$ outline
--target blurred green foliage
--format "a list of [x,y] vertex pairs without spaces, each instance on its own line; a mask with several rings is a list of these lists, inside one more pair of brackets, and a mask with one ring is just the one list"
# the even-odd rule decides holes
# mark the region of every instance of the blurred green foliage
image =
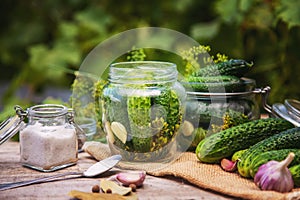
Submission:
[[[106,0],[67,0],[63,1],[55,0],[46,0],[42,1],[34,0],[23,1],[13,0],[2,0],[0,10],[1,19],[0,48],[1,82],[9,82],[9,86],[1,97],[0,103],[4,105],[0,117],[0,122],[5,117],[13,113],[13,105],[18,104],[26,107],[34,103],[33,96],[41,92],[49,85],[60,87],[69,88],[74,80],[74,74],[87,54],[102,41],[113,35],[132,28],[152,26],[168,28],[184,33],[195,39],[201,44],[210,46],[213,54],[219,52],[231,58],[239,58],[255,62],[255,67],[247,76],[256,80],[259,87],[269,85],[273,88],[270,97],[270,103],[281,102],[286,98],[295,98],[300,99],[300,91],[298,87],[300,80],[300,48],[300,1],[296,0],[214,0],[210,1],[200,0],[177,0],[169,1],[151,0],[116,1]],[[17,92],[22,87],[26,87],[26,94],[19,96]]]

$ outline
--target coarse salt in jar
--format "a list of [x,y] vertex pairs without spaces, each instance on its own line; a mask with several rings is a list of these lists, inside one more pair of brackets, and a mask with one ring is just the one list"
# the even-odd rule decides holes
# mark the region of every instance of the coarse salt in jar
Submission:
[[65,106],[52,104],[46,104],[42,105],[38,105],[31,107],[27,110],[27,114],[28,122],[25,127],[20,130],[20,145],[21,163],[25,166],[45,172],[53,171],[76,164],[78,157],[78,144],[75,127],[69,122],[69,114],[68,110]]

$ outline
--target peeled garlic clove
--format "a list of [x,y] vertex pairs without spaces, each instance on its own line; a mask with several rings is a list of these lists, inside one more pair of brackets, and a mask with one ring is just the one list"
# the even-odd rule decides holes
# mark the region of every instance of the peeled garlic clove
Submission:
[[118,137],[123,144],[125,144],[127,139],[127,133],[126,129],[124,125],[118,122],[112,122],[111,125],[111,129],[114,134]]
[[294,158],[295,154],[290,152],[286,159],[280,162],[276,161],[270,161],[263,165],[259,167],[258,171],[255,175],[254,180],[255,184],[263,190],[274,190],[280,192],[288,192],[292,190],[294,186],[294,182],[293,181],[292,176],[288,168],[287,168]]
[[195,128],[194,127],[192,123],[188,121],[185,120],[182,125],[181,130],[181,132],[184,134],[182,135],[189,137],[187,136],[191,136]]
[[232,161],[224,158],[224,159],[221,160],[221,167],[223,170],[228,172],[232,172],[236,171],[237,167],[237,161]]
[[144,171],[140,171],[138,172],[122,172],[116,175],[116,179],[120,182],[125,186],[129,186],[130,184],[134,184],[138,187],[142,186],[143,183],[146,177],[146,172]]
[[108,140],[110,143],[114,143],[115,141],[115,139],[113,133],[111,129],[111,126],[109,122],[107,120],[105,123],[105,127],[107,134]]

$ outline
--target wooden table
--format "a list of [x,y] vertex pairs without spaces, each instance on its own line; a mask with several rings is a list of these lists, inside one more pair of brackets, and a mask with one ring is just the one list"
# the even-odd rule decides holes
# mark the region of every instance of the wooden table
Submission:
[[[68,192],[72,190],[78,190],[86,192],[90,192],[93,185],[99,184],[101,179],[109,178],[120,170],[115,168],[110,171],[100,176],[93,178],[74,178],[27,186],[3,191],[0,191],[0,199],[70,199]],[[172,199],[210,199],[233,199],[233,198],[219,194],[217,194],[212,191],[206,191],[192,185],[181,179],[169,176],[161,178],[148,175],[147,176],[143,187],[137,190],[137,194],[140,200],[152,199],[150,200],[161,199],[165,200]],[[61,173],[68,171],[79,171],[87,169],[91,165],[97,161],[93,160],[87,153],[80,153],[77,165],[51,173],[44,173],[23,167],[19,161],[20,157],[19,150],[19,143],[17,142],[8,141],[0,146],[0,183],[16,181],[20,181]]]

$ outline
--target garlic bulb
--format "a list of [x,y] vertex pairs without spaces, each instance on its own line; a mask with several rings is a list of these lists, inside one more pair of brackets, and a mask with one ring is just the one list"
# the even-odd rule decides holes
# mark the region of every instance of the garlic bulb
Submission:
[[276,161],[270,161],[263,165],[259,167],[258,171],[255,175],[254,180],[255,184],[263,190],[274,190],[280,192],[288,192],[292,190],[294,186],[294,183],[290,172],[287,166],[291,163],[294,158],[295,154],[291,152],[287,157],[286,159],[280,162]]

